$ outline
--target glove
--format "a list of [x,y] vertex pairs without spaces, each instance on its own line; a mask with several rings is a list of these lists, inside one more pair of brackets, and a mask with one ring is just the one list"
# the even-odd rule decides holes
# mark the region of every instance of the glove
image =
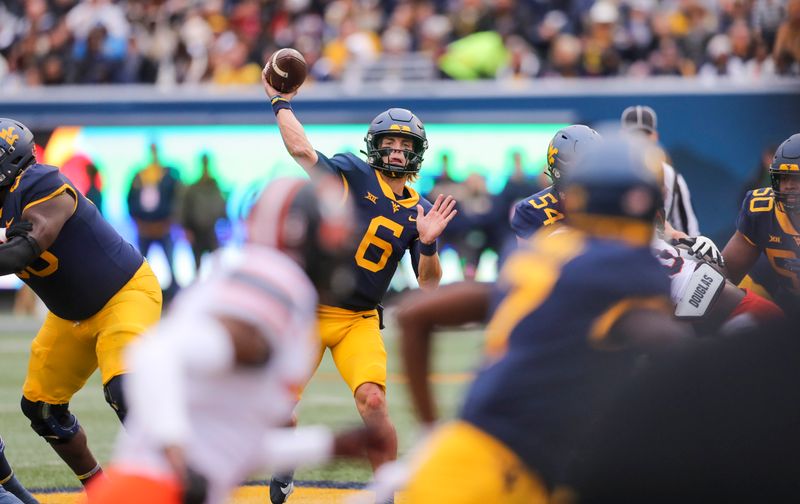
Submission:
[[9,241],[15,237],[25,237],[31,232],[33,228],[33,224],[29,221],[21,221],[16,223],[12,223],[6,230],[6,240]]
[[717,264],[723,268],[725,265],[724,260],[721,253],[712,240],[704,236],[684,238],[676,240],[677,244],[684,245],[688,247],[691,252],[696,258],[705,260]]

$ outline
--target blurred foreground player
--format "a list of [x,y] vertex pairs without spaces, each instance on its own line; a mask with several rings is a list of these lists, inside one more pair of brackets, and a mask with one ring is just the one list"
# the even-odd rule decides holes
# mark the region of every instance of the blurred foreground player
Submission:
[[750,270],[763,252],[780,281],[774,298],[786,311],[800,303],[800,132],[785,140],[777,149],[769,170],[772,186],[749,191],[744,199],[737,221],[737,229],[724,248],[723,253],[730,279],[738,284]]
[[126,346],[160,318],[162,298],[158,281],[142,255],[119,235],[101,216],[97,210],[56,167],[35,163],[33,134],[23,124],[11,119],[0,119],[0,216],[6,228],[7,242],[0,244],[0,275],[15,273],[39,296],[49,310],[44,323],[32,343],[28,371],[24,385],[21,406],[34,431],[45,439],[84,484],[101,473],[100,467],[88,448],[86,434],[69,408],[69,401],[99,366],[105,397],[122,421],[127,411],[122,386],[123,376],[126,370],[122,355]]
[[90,502],[114,504],[139,503],[160,504],[187,502],[216,504],[224,502],[237,485],[263,468],[291,469],[300,464],[320,462],[333,455],[365,455],[365,448],[380,448],[382,440],[366,431],[356,431],[335,437],[325,428],[281,429],[291,416],[297,393],[312,373],[318,345],[315,329],[316,296],[332,294],[336,277],[341,278],[349,252],[351,217],[341,203],[341,192],[336,183],[313,185],[300,179],[280,179],[269,185],[251,212],[248,222],[248,242],[234,259],[226,261],[217,253],[209,278],[181,292],[164,321],[132,348],[129,355],[132,371],[126,386],[130,400],[130,413],[125,432],[120,435],[108,479],[88,487]]
[[[639,145],[629,140],[609,139],[590,150],[591,154],[566,175],[564,187],[570,224],[553,233],[542,232],[507,261],[498,283],[506,292],[487,328],[487,361],[471,386],[457,421],[447,424],[434,433],[416,461],[405,498],[414,503],[546,503],[551,490],[563,480],[566,463],[574,450],[580,450],[578,441],[615,387],[631,375],[638,353],[685,340],[686,330],[672,319],[669,298],[669,282],[649,248],[655,212],[661,205],[661,192],[656,176],[646,165]],[[421,337],[412,314],[405,313],[403,340]],[[415,345],[421,352],[404,354],[406,367],[428,359],[428,345]]]
[[[344,186],[347,197],[355,207],[356,241],[358,245],[349,263],[356,283],[352,296],[334,303],[322,299],[318,311],[321,347],[317,362],[321,361],[325,349],[329,348],[338,370],[352,392],[358,411],[365,424],[383,432],[387,440],[385,449],[371,452],[369,458],[373,469],[397,457],[397,432],[389,419],[386,401],[386,352],[381,334],[381,302],[402,257],[408,251],[421,289],[437,288],[442,274],[437,248],[437,239],[456,213],[454,198],[439,195],[433,205],[406,184],[417,178],[428,144],[424,126],[417,116],[405,109],[392,108],[374,117],[365,136],[367,161],[349,153],[340,153],[329,158],[314,149],[289,104],[295,93],[281,94],[264,80],[264,88],[271,101],[282,138],[288,152],[312,178],[333,174]],[[291,489],[291,475],[280,475],[271,482],[271,499],[274,504],[282,503]]]

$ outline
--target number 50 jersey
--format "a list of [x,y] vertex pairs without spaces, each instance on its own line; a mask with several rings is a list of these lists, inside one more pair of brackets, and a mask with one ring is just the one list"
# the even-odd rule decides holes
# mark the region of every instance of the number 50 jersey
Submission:
[[775,200],[772,188],[762,188],[748,192],[743,202],[737,221],[737,229],[750,244],[764,252],[773,270],[779,275],[780,291],[776,293],[776,301],[785,306],[791,298],[800,299],[800,234],[779,202]]
[[396,196],[378,172],[364,161],[351,153],[337,154],[330,158],[318,152],[318,167],[341,177],[344,184],[346,197],[351,198],[354,204],[358,221],[356,228],[359,241],[353,262],[356,273],[356,285],[353,293],[339,307],[357,311],[374,309],[381,301],[390,283],[398,264],[406,249],[410,250],[414,270],[418,275],[419,245],[416,223],[417,212],[416,205],[421,204],[426,214],[432,207],[431,203],[409,187],[405,185],[403,196]]
[[51,246],[22,271],[15,273],[38,295],[53,314],[63,319],[77,321],[87,319],[99,311],[132,277],[142,264],[144,258],[134,247],[123,239],[102,217],[94,205],[82,195],[56,167],[39,164],[35,164],[24,170],[17,178],[7,194],[0,213],[3,225],[7,227],[22,220],[22,213],[27,209],[65,193],[69,194],[74,200],[74,209]]

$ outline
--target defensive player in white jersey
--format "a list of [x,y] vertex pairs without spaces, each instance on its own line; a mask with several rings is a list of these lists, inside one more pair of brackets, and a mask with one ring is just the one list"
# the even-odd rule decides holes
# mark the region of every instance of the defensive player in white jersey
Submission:
[[351,257],[349,228],[353,220],[342,202],[339,184],[320,182],[315,185],[298,179],[284,179],[271,183],[256,204],[248,221],[249,241],[234,258],[217,255],[209,278],[180,293],[164,322],[131,349],[128,357],[132,371],[125,385],[130,398],[126,432],[119,437],[108,479],[89,486],[90,503],[120,503],[177,504],[181,502],[223,503],[235,487],[253,473],[266,468],[286,470],[301,464],[321,462],[333,455],[360,456],[384,442],[366,429],[335,436],[323,427],[283,429],[295,405],[297,391],[308,379],[315,363],[318,339],[315,333],[317,296],[332,293],[333,279],[345,271],[343,258]]
[[683,238],[672,239],[668,237],[682,234],[672,229],[668,223],[664,223],[662,214],[657,218],[661,227],[666,226],[666,233],[662,229],[654,238],[651,244],[654,254],[664,267],[671,282],[671,298],[675,306],[675,316],[679,319],[691,322],[701,331],[713,331],[718,329],[724,333],[766,323],[783,317],[783,312],[777,305],[749,290],[740,288],[727,279],[721,271],[720,261],[699,257],[690,249],[694,242]]

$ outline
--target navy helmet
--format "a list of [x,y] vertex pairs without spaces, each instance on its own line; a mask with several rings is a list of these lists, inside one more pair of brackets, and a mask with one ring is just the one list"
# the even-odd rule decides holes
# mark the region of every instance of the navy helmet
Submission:
[[771,183],[776,201],[782,204],[784,209],[791,212],[800,212],[800,192],[784,192],[780,190],[780,182],[783,177],[791,176],[796,178],[800,183],[800,133],[793,135],[783,142],[777,149],[769,169]]
[[635,240],[644,246],[651,240],[655,215],[663,206],[661,175],[661,155],[657,147],[641,139],[626,135],[615,135],[596,143],[582,155],[580,162],[565,173],[563,184],[568,219],[572,226],[599,235],[613,235],[628,234],[625,230],[635,231]]
[[580,154],[600,139],[600,135],[593,129],[585,125],[575,124],[559,130],[555,135],[548,146],[546,172],[553,183],[558,189],[564,172],[569,171],[575,164]]
[[[423,160],[423,156],[428,147],[428,143],[424,126],[420,119],[409,110],[400,108],[391,108],[375,117],[372,121],[365,137],[367,162],[371,167],[387,172],[392,176],[398,177],[419,172]],[[406,161],[404,166],[384,164],[383,158],[389,154],[392,149],[380,149],[381,138],[388,135],[410,138],[413,142],[413,150],[404,152]]]
[[33,134],[25,125],[13,119],[0,118],[0,188],[11,185],[20,172],[35,162],[35,147]]

